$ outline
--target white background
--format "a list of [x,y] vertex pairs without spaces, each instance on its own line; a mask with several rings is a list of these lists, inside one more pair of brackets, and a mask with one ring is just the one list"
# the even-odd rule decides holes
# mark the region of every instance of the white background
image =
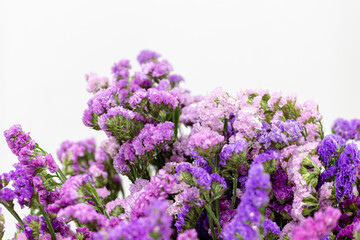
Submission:
[[[136,57],[142,49],[150,49],[159,52],[173,64],[176,73],[181,74],[186,80],[184,87],[191,89],[194,94],[205,94],[219,85],[232,94],[241,88],[267,88],[273,90],[281,90],[285,93],[296,93],[301,101],[312,99],[319,103],[327,133],[329,132],[332,121],[338,117],[351,118],[360,117],[360,13],[360,1],[354,1],[205,1],[146,1],[12,1],[8,0],[0,3],[1,30],[0,35],[0,74],[0,132],[19,122],[43,148],[54,154],[63,140],[78,140],[92,136],[103,139],[104,135],[83,126],[81,118],[90,94],[86,92],[85,73],[93,71],[103,76],[110,76],[110,68],[115,61],[125,58],[132,59],[133,69],[137,69]],[[1,172],[10,170],[16,159],[7,147],[4,138],[0,137]],[[14,230],[12,217],[6,213],[7,227],[6,239],[11,237]]]

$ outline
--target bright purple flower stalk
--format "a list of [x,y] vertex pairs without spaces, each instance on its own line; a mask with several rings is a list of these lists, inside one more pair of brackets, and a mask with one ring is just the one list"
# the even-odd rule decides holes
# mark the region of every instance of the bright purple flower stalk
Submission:
[[341,214],[340,210],[332,207],[328,207],[324,212],[319,211],[315,213],[314,218],[310,217],[305,219],[297,226],[293,228],[291,234],[293,239],[300,240],[306,240],[319,239],[328,235],[331,230],[336,226],[339,218]]
[[175,226],[177,229],[178,233],[182,232],[183,231],[183,227],[185,224],[186,219],[185,219],[188,212],[190,211],[191,207],[190,205],[186,204],[184,204],[180,212],[177,217],[177,221],[175,222]]
[[225,240],[233,240],[237,239],[237,235],[241,236],[244,239],[258,239],[258,235],[257,231],[252,226],[260,226],[261,220],[261,214],[259,210],[265,207],[269,200],[268,191],[271,187],[270,181],[270,177],[268,174],[264,174],[264,169],[262,164],[256,164],[251,167],[249,171],[249,177],[246,183],[246,190],[242,197],[241,202],[237,209],[237,214],[229,224],[223,232],[223,236]]

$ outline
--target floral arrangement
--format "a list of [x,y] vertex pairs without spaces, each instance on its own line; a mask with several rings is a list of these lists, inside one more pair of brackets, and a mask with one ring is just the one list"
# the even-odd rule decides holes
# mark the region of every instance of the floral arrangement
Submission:
[[[162,239],[192,240],[201,239],[266,239],[270,240],[277,239],[360,239],[360,218],[359,173],[360,155],[357,145],[351,140],[360,140],[360,120],[350,120],[338,119],[333,126],[333,134],[325,136],[317,104],[311,101],[299,103],[294,96],[288,96],[263,90],[240,90],[235,98],[218,87],[207,96],[191,96],[189,91],[179,86],[183,79],[180,75],[172,74],[173,69],[169,61],[161,60],[159,54],[145,50],[137,57],[141,69],[132,73],[129,60],[122,60],[112,66],[113,80],[92,73],[86,74],[87,90],[94,95],[88,102],[83,117],[83,122],[86,126],[105,133],[108,138],[96,146],[94,139],[63,142],[57,152],[58,163],[18,124],[3,132],[9,147],[19,159],[13,170],[0,176],[0,202],[18,221],[14,239],[91,239],[95,240]],[[24,217],[14,209],[16,202],[22,208],[29,208],[29,214]],[[128,178],[132,183],[129,188],[130,194],[124,194],[123,178]],[[0,222],[3,230],[4,219],[1,215]]]

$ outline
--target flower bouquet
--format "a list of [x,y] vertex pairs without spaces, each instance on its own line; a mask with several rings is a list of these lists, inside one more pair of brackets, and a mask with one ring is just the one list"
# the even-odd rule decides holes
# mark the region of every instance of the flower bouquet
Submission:
[[[333,125],[333,134],[325,136],[317,104],[311,101],[299,103],[294,96],[263,90],[241,90],[235,97],[218,88],[206,96],[192,96],[189,91],[180,87],[183,77],[173,74],[171,64],[152,51],[142,51],[137,58],[141,69],[132,73],[129,60],[122,60],[112,66],[113,80],[92,73],[86,74],[87,90],[94,95],[88,102],[83,117],[84,125],[107,134],[107,139],[96,145],[94,139],[63,142],[57,152],[58,165],[54,158],[18,124],[3,132],[9,147],[19,159],[13,170],[0,176],[0,204],[11,213],[18,222],[14,239],[91,239],[95,240],[162,239],[192,240],[201,239],[243,239],[247,240],[266,239],[360,239],[360,220],[359,173],[360,155],[356,144],[350,140],[360,140],[360,120],[349,121],[339,118]],[[28,216],[14,210],[15,203],[30,210]],[[123,183],[126,177],[131,181],[128,194]],[[1,228],[5,220],[0,216]]]

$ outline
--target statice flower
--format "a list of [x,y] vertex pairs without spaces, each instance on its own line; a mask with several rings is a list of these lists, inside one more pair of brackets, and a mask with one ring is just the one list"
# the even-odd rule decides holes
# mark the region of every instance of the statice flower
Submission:
[[122,140],[126,140],[130,139],[136,135],[143,126],[140,122],[146,121],[146,119],[137,113],[130,110],[126,109],[120,106],[109,109],[107,113],[100,116],[98,120],[99,127],[106,133],[108,137],[113,136],[117,138]]
[[297,226],[293,228],[291,234],[293,239],[299,239],[297,240],[308,239],[319,239],[328,235],[331,230],[336,226],[339,218],[341,214],[340,210],[336,209],[332,207],[328,207],[323,213],[319,211],[315,213],[314,217],[309,217],[305,219]]
[[265,148],[269,148],[272,143],[283,143],[289,146],[289,142],[295,142],[301,138],[302,136],[302,129],[300,123],[292,119],[289,119],[284,122],[280,121],[279,121],[271,125],[264,121],[263,122],[263,126],[261,130],[258,135],[258,140],[259,142],[264,144]]
[[176,86],[181,82],[185,81],[184,80],[184,78],[182,76],[174,74],[170,74],[172,75],[168,75],[170,76],[168,77],[170,82],[174,84]]
[[137,58],[138,62],[141,64],[142,64],[150,60],[157,60],[161,55],[155,52],[148,50],[144,50],[142,51],[141,51]]
[[166,201],[160,201],[155,199],[151,199],[151,204],[146,208],[144,217],[139,218],[135,218],[127,222],[123,222],[119,223],[116,227],[105,232],[103,231],[96,233],[92,236],[92,239],[96,239],[106,240],[104,239],[113,240],[122,239],[127,240],[136,239],[153,240],[154,238],[160,240],[165,240],[170,239],[172,232],[171,225],[172,217],[167,214],[166,211],[168,204]]
[[346,120],[341,118],[337,118],[339,119],[336,119],[332,127],[332,129],[333,133],[340,136],[346,140],[352,139],[359,140],[360,140],[360,119]]
[[147,91],[143,89],[140,89],[133,94],[134,95],[130,97],[129,102],[130,106],[133,108],[141,107],[141,105],[143,101],[147,101],[152,104],[159,105],[163,104],[164,105],[168,105],[170,108],[175,109],[179,106],[179,101],[177,95],[174,91],[166,91],[153,88],[151,88],[147,90]]
[[72,176],[64,183],[60,192],[59,199],[56,200],[54,204],[49,205],[49,210],[52,212],[58,212],[60,208],[67,207],[65,206],[73,205],[77,203],[77,199],[84,197],[79,191],[80,186],[81,186],[85,184],[91,179],[89,175],[85,174],[81,174],[81,175]]
[[109,84],[109,81],[107,77],[99,77],[97,74],[93,73],[89,73],[85,75],[85,79],[87,80],[88,84],[87,88],[86,89],[88,92],[96,94],[94,93],[98,92],[100,89],[104,88],[107,88]]
[[279,226],[274,222],[268,219],[265,219],[263,225],[264,232],[264,236],[266,236],[266,235],[271,233],[275,235],[280,235],[281,231]]
[[247,141],[245,139],[241,139],[237,141],[224,146],[220,154],[219,153],[220,161],[220,165],[224,166],[225,164],[226,166],[226,161],[230,159],[233,155],[233,154],[237,155],[241,153],[246,149],[247,145]]
[[27,149],[32,152],[35,148],[35,141],[31,139],[29,133],[25,133],[22,129],[21,125],[17,124],[18,125],[14,125],[9,129],[3,132],[6,139],[6,141],[10,149],[13,153],[14,154],[19,157],[20,155],[20,151],[23,149]]
[[195,229],[190,229],[186,230],[182,233],[178,235],[177,240],[198,240],[198,235]]
[[135,154],[141,156],[145,154],[147,152],[154,150],[157,144],[158,145],[164,143],[171,140],[174,133],[173,129],[175,125],[171,122],[166,121],[168,122],[162,123],[161,123],[155,126],[151,124],[146,124],[142,130],[140,131],[139,135],[134,138],[132,142],[135,152]]
[[224,119],[229,119],[231,114],[237,110],[236,104],[236,100],[227,93],[220,87],[218,87],[209,94],[202,99],[197,105],[197,110],[196,114],[198,115],[199,121],[203,126],[208,128],[214,131],[222,131],[224,128]]
[[326,135],[324,139],[319,143],[317,150],[318,150],[318,154],[320,158],[326,166],[328,166],[333,164],[335,163],[330,161],[330,160],[338,157],[342,147],[344,147],[346,143],[344,139],[337,135],[331,134],[330,135]]
[[259,154],[254,160],[252,164],[256,164],[263,163],[270,160],[276,159],[280,159],[281,155],[279,151],[274,149],[268,149],[263,153]]
[[338,201],[339,203],[343,197],[351,197],[353,192],[353,183],[355,183],[356,179],[357,172],[357,168],[351,161],[348,157],[345,152],[342,152],[336,163],[336,166],[338,170],[335,179],[335,194]]
[[77,203],[77,204],[66,207],[62,209],[58,212],[57,217],[61,219],[67,219],[65,220],[75,219],[84,224],[93,224],[95,223],[97,227],[101,227],[105,225],[107,221],[107,217],[97,212],[94,208],[87,204],[83,203]]
[[[206,190],[210,190],[212,185],[212,182],[215,182],[220,183],[223,188],[227,187],[226,183],[223,177],[222,177],[216,173],[210,174],[204,169],[199,167],[195,167],[188,163],[184,163],[177,166],[175,170],[176,170],[177,174],[174,176],[176,176],[178,181],[183,181],[190,185],[194,185],[197,187],[201,187],[201,188]],[[196,182],[192,182],[192,178],[194,178]]]
[[210,149],[211,147],[215,147],[218,144],[223,142],[225,137],[216,132],[206,129],[202,130],[202,131],[192,135],[189,140],[189,147],[193,149],[199,148],[203,150]]
[[[11,202],[15,199],[17,199],[19,204],[22,208],[29,205],[31,202],[32,195],[34,194],[34,189],[32,185],[32,181],[31,180],[26,173],[25,167],[19,164],[14,164],[15,170],[10,171],[9,173],[5,173],[0,176],[1,181],[0,188],[0,202]],[[12,189],[7,185],[11,182]]]
[[71,141],[64,141],[61,145],[57,152],[58,159],[62,162],[64,166],[64,170],[66,174],[83,173],[89,168],[90,164],[94,161],[95,147],[95,141],[94,137],[89,139],[86,139],[82,141],[75,142]]
[[278,170],[278,171],[271,175],[271,180],[273,189],[272,190],[275,197],[276,198],[280,200],[284,200],[292,198],[293,194],[293,189],[292,191],[293,186],[292,185],[288,183],[288,177],[286,173],[281,169]]
[[157,175],[152,177],[149,182],[143,179],[139,179],[130,187],[131,194],[127,197],[122,205],[124,209],[126,218],[135,218],[143,215],[146,208],[151,203],[149,199],[155,198],[159,200],[165,200],[171,194],[175,193],[177,184],[173,175],[166,173],[162,168]]
[[229,224],[223,233],[223,238],[227,240],[236,239],[238,235],[245,239],[259,239],[258,234],[254,227],[256,226],[259,227],[261,222],[261,214],[260,210],[265,207],[269,200],[268,192],[271,187],[270,181],[270,177],[268,174],[264,174],[264,169],[262,164],[256,164],[251,167],[249,171],[249,177],[246,183],[246,190],[242,197],[240,204],[237,209],[237,214]]
[[111,70],[114,76],[114,80],[117,81],[123,79],[127,79],[129,75],[129,69],[131,69],[130,61],[126,59],[123,59],[113,65]]

